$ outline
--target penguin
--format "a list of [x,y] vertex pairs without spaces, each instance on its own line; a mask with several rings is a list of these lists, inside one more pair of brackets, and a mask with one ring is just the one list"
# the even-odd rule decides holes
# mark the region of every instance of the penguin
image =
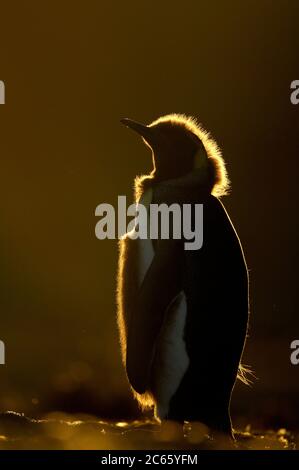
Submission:
[[230,184],[221,151],[213,138],[194,118],[181,114],[170,114],[159,118],[147,126],[127,118],[121,120],[122,124],[138,133],[151,151],[153,168],[151,174],[135,177],[135,201],[149,209],[151,204],[190,204],[192,211],[197,204],[203,204],[203,244],[199,250],[185,250],[183,239],[141,239],[134,236],[135,227],[132,232],[124,235],[119,243],[119,255],[117,279],[117,316],[123,362],[132,391],[143,410],[153,407],[155,417],[159,420],[167,419],[181,422],[200,421],[211,429],[233,435],[230,413],[231,395],[237,378],[248,384],[247,370],[241,363],[248,328],[249,308],[249,283],[247,266],[239,237],[220,198],[229,192]]

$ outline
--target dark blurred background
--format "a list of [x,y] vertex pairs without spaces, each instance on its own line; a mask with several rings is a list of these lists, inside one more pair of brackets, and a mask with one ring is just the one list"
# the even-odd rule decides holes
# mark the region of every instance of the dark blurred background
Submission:
[[118,195],[126,194],[131,202],[133,177],[150,169],[151,159],[146,147],[118,123],[122,116],[148,122],[168,112],[180,112],[195,116],[215,137],[222,149],[232,183],[232,194],[223,200],[241,237],[251,276],[251,326],[244,361],[252,366],[258,378],[250,389],[238,383],[233,398],[233,416],[239,424],[252,423],[257,426],[295,426],[298,419],[299,368],[290,364],[290,341],[299,338],[297,279],[297,204],[299,107],[290,103],[290,83],[299,77],[299,42],[298,25],[299,5],[297,0],[205,1],[101,2],[95,1],[29,1],[1,3],[0,58],[0,78],[6,84],[6,104],[0,107],[1,194],[0,198],[1,300],[0,337],[6,344],[6,365],[1,367],[0,409],[21,411],[35,417],[52,410],[90,413],[105,418],[117,419],[138,416],[137,406],[132,400],[121,364],[116,326],[115,277],[117,258],[117,241],[98,241],[95,236],[95,207],[102,202],[116,203]]

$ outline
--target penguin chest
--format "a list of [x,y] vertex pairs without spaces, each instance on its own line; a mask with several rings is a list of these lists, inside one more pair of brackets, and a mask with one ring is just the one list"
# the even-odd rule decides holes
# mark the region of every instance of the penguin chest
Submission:
[[[189,365],[189,358],[187,354],[184,338],[184,333],[187,311],[186,297],[184,293],[180,292],[171,302],[165,313],[165,318],[161,330],[157,339],[154,358],[151,373],[151,392],[155,400],[155,416],[161,419],[167,417],[170,400],[176,392]],[[152,242],[149,238],[145,239],[138,238],[136,242],[138,265],[137,281],[140,286],[150,266],[155,254],[154,248]],[[141,202],[147,206],[150,204],[152,197],[152,191],[147,191],[142,198]]]
[[[151,374],[151,392],[153,395],[156,403],[155,412],[156,417],[162,419],[166,417],[168,412],[170,400],[174,396],[189,365],[189,358],[187,354],[184,338],[184,333],[187,311],[185,293],[181,292],[172,300],[165,313],[165,318],[156,343],[155,354]],[[143,279],[151,263],[154,256],[154,251],[151,240],[144,240],[138,239],[136,241],[138,245],[139,285],[141,285]]]

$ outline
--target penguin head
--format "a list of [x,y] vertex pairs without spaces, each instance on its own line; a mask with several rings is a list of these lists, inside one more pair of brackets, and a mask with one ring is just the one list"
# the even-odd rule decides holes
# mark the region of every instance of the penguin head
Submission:
[[212,193],[217,196],[224,195],[227,191],[229,184],[224,162],[217,144],[195,119],[181,114],[171,114],[159,118],[148,125],[142,124],[127,118],[121,120],[122,124],[138,133],[142,138],[146,145],[150,148],[152,153],[153,167],[150,178],[159,181],[178,178],[187,174],[198,168],[208,172],[212,182]]

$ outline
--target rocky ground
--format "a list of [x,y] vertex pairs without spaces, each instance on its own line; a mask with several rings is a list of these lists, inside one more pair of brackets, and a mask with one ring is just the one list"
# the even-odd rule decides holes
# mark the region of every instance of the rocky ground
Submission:
[[244,430],[240,430],[235,433],[236,441],[232,442],[224,436],[210,436],[207,428],[202,423],[185,424],[183,428],[174,422],[166,422],[161,425],[149,420],[141,420],[130,422],[113,422],[103,421],[91,416],[76,416],[59,413],[52,413],[39,420],[35,420],[14,412],[0,413],[0,449],[64,449],[68,450],[79,449],[108,449],[112,450],[121,449],[236,449],[295,449],[299,447],[299,436],[294,435],[285,429],[261,431],[251,431],[249,424]]

